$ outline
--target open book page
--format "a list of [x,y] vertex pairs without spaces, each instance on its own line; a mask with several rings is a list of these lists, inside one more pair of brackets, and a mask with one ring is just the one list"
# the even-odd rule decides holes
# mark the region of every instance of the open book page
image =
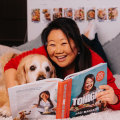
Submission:
[[58,83],[63,80],[61,79],[56,78],[52,78],[44,80],[43,80],[32,83],[30,83],[13,87],[8,89],[9,91],[10,107],[11,107],[12,115],[13,119],[19,119],[21,116],[25,118],[23,119],[32,119],[30,120],[41,118],[41,119],[45,117],[45,115],[53,115],[55,119],[56,118],[55,113],[56,115],[57,98],[57,95]]

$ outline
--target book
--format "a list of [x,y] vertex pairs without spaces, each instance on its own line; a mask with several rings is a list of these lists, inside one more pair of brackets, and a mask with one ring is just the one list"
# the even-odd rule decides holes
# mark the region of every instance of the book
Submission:
[[[107,84],[107,64],[105,63],[100,63],[100,64],[79,72],[71,74],[65,77],[64,80],[59,78],[51,78],[35,82],[12,87],[8,89],[10,104],[13,120],[20,119],[20,117],[26,119],[43,119],[48,116],[52,118],[50,119],[60,119],[64,118],[80,116],[81,115],[85,115],[89,114],[93,112],[98,112],[104,110],[105,106],[101,101],[97,101],[96,98],[96,94],[101,91],[99,88],[100,85]],[[84,81],[88,82],[84,82],[87,83],[86,87],[87,88],[83,87]],[[91,76],[94,82],[90,79],[89,80],[85,80],[85,78],[91,78]],[[86,94],[85,91],[83,93],[83,89],[87,90]],[[89,91],[90,88],[93,88],[90,92]]]
[[[79,116],[84,115],[91,114],[89,113],[97,112],[105,110],[106,106],[106,104],[100,101],[96,100],[96,94],[101,91],[103,91],[98,87],[101,85],[106,85],[107,83],[107,63],[101,63],[97,65],[82,71],[68,75],[65,79],[66,80],[72,79],[71,80],[69,83],[69,85],[71,81],[71,91],[68,92],[71,92],[66,94],[67,96],[66,98],[62,97],[59,98],[58,101],[58,109],[60,110],[57,110],[58,114],[56,112],[56,118],[60,119],[61,118],[65,118],[70,117],[70,118]],[[62,93],[60,92],[62,91],[58,90],[58,94]],[[64,96],[64,93],[61,95],[62,96]],[[66,107],[66,108],[64,107],[65,105]],[[63,90],[64,91],[65,93],[65,90]]]

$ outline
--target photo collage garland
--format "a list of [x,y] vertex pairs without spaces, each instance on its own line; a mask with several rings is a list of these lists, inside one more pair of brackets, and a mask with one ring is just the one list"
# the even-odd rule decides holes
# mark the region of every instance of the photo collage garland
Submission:
[[31,10],[31,21],[34,22],[49,22],[57,18],[63,17],[67,17],[73,19],[78,22],[81,22],[87,20],[85,21],[95,20],[99,20],[97,21],[102,22],[108,20],[112,21],[116,21],[118,17],[118,8],[116,7],[112,7],[105,9],[107,8],[100,8],[96,9],[95,7],[85,9],[84,7],[80,7],[76,9],[70,8],[56,8],[50,9],[46,8],[44,9],[36,8]]

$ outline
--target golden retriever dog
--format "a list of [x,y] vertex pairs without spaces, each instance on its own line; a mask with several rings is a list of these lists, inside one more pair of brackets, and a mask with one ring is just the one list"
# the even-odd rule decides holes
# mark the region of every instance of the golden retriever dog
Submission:
[[[23,58],[20,62],[17,69],[17,74],[16,81],[18,85],[20,85],[41,80],[49,78],[53,78],[57,76],[56,75],[55,68],[54,67],[48,59],[43,55],[36,54],[32,54],[30,55],[29,55]],[[0,82],[0,115],[6,117],[11,115],[9,104],[9,100],[8,93],[5,86],[4,69],[5,64],[12,58],[16,56],[16,54],[14,53],[9,54],[11,53],[7,54],[1,57],[0,61],[1,69],[2,67]]]

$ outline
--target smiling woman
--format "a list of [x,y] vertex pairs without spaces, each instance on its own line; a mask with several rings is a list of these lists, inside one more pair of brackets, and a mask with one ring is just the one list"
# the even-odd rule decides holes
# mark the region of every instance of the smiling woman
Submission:
[[67,68],[65,67],[69,68],[70,66],[71,70],[71,74],[72,73],[74,72],[75,64],[75,59],[77,55],[78,51],[73,40],[71,39],[70,38],[70,43],[69,43],[65,34],[59,29],[57,30],[52,30],[48,36],[48,40],[47,49],[49,56],[51,59],[53,61],[59,66],[63,68]]
[[[64,78],[65,76],[78,71],[83,70],[91,66],[91,54],[88,48],[84,44],[80,35],[80,32],[78,27],[76,23],[72,19],[68,18],[58,18],[49,24],[43,31],[41,36],[42,38],[42,40],[48,53],[48,55],[51,61],[56,67],[57,76],[61,78]],[[61,72],[62,70],[62,74]]]
[[86,95],[91,91],[97,90],[96,89],[95,85],[94,87],[95,82],[95,78],[93,74],[89,74],[85,77],[83,87],[82,86],[82,91],[78,97],[79,98],[80,97],[84,97],[82,96]]

